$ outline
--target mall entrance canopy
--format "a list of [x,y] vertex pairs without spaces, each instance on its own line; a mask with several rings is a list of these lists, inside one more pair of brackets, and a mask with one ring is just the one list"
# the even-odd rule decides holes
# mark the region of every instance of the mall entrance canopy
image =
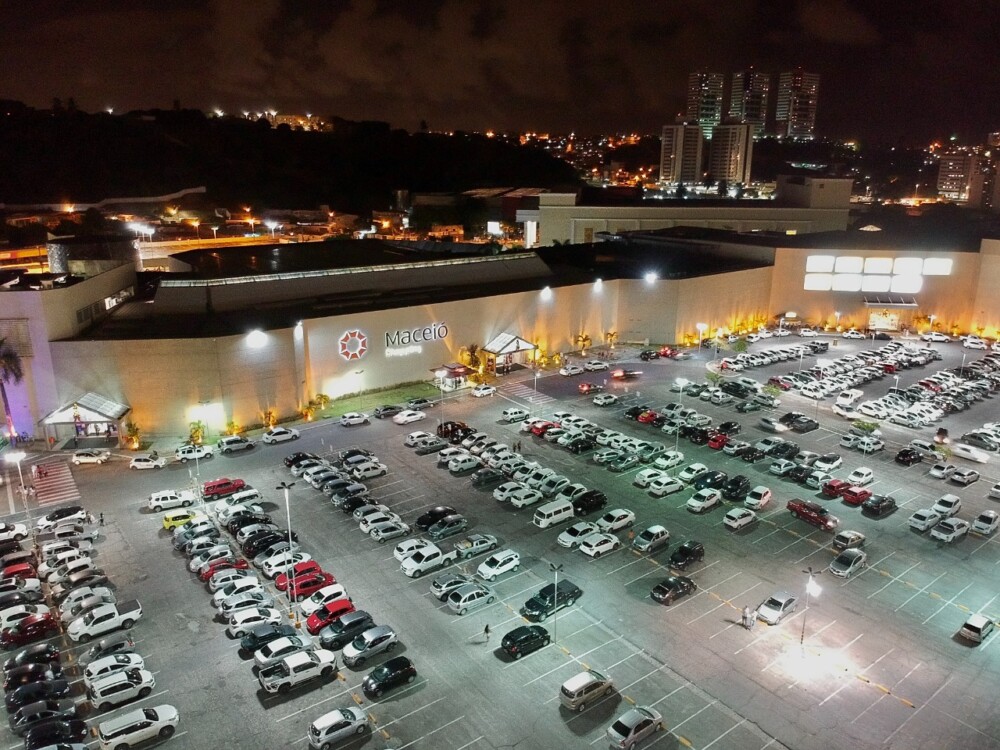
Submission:
[[432,370],[435,376],[435,384],[443,391],[453,391],[467,386],[469,377],[474,373],[473,369],[458,363],[452,363],[450,364],[444,364],[439,367]]
[[52,445],[61,440],[76,438],[78,442],[87,438],[98,439],[117,443],[122,430],[122,421],[131,410],[130,406],[116,402],[92,392],[88,392],[71,402],[50,413],[41,420],[46,443]]
[[508,368],[515,363],[519,364],[534,357],[527,352],[535,352],[538,348],[535,344],[519,336],[509,333],[503,333],[498,335],[480,350],[486,353],[486,371],[493,374],[497,373],[497,368]]

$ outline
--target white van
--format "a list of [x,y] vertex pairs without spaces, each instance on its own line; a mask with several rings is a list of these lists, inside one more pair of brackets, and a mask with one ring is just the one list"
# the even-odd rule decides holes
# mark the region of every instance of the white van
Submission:
[[574,518],[574,509],[572,503],[566,500],[556,500],[548,503],[539,507],[536,511],[533,518],[533,524],[541,528],[546,528],[569,520]]
[[849,408],[857,404],[864,395],[864,391],[857,389],[850,389],[842,391],[837,397],[836,405]]

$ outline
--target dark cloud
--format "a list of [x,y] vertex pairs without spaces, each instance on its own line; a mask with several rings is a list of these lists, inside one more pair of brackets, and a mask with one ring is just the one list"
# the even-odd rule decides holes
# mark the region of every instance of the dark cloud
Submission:
[[1000,17],[972,0],[867,3],[863,0],[742,0],[738,3],[635,0],[610,6],[604,1],[489,0],[347,0],[305,3],[294,0],[133,0],[118,5],[101,0],[6,3],[0,8],[6,83],[0,95],[46,107],[53,97],[74,97],[83,109],[165,107],[178,97],[184,105],[233,111],[267,108],[386,120],[411,129],[424,118],[437,128],[518,129],[589,132],[620,130],[655,131],[683,108],[685,79],[691,70],[706,68],[728,73],[750,66],[774,72],[799,66],[820,73],[819,132],[833,136],[923,140],[957,131],[975,139],[999,127],[1000,67],[994,64]]

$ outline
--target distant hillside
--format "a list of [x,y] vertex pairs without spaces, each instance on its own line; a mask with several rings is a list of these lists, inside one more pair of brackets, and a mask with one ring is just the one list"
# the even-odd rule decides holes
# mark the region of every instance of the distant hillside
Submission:
[[150,111],[118,116],[72,112],[35,111],[8,101],[0,109],[0,202],[12,203],[72,201],[87,202],[111,196],[163,194],[194,185],[207,185],[211,197],[225,205],[247,202],[271,208],[311,207],[326,203],[336,210],[360,213],[389,207],[392,190],[453,191],[492,186],[575,187],[578,182],[570,166],[536,149],[513,146],[476,135],[458,133],[452,136],[391,130],[387,123],[339,123],[334,133],[303,132],[237,118],[209,118],[199,111]]

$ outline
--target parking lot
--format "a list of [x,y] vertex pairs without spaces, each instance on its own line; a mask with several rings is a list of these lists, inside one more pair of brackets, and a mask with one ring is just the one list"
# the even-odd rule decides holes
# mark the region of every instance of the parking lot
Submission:
[[[432,506],[448,503],[470,518],[470,531],[494,534],[521,554],[521,568],[492,584],[498,601],[459,618],[427,591],[432,575],[408,579],[393,556],[393,542],[379,546],[318,492],[299,480],[290,492],[290,515],[303,547],[347,588],[357,607],[398,631],[402,653],[416,664],[418,679],[374,702],[364,698],[359,684],[372,665],[356,670],[342,666],[338,678],[273,697],[261,691],[247,659],[214,619],[208,590],[192,575],[145,501],[151,491],[188,484],[190,463],[154,472],[125,472],[123,461],[72,469],[83,503],[108,517],[107,539],[99,549],[100,562],[122,596],[140,598],[146,614],[134,630],[138,650],[157,677],[157,691],[143,704],[173,703],[182,717],[171,747],[305,747],[309,721],[339,705],[362,705],[375,728],[344,747],[491,748],[604,747],[607,726],[631,704],[652,706],[663,715],[666,729],[638,747],[775,748],[994,746],[1000,744],[996,699],[983,677],[997,669],[996,635],[975,648],[954,635],[970,611],[1000,617],[994,578],[1000,561],[1000,540],[974,535],[948,546],[908,529],[907,517],[948,491],[963,497],[963,519],[992,506],[985,492],[998,478],[995,463],[984,465],[983,480],[964,488],[929,477],[927,462],[904,468],[892,461],[895,449],[934,432],[882,425],[888,449],[867,457],[837,445],[849,423],[830,411],[831,398],[818,402],[785,393],[776,414],[794,410],[819,418],[821,429],[793,438],[806,450],[841,453],[846,461],[835,477],[865,465],[875,470],[874,492],[895,496],[900,510],[880,520],[768,473],[769,459],[753,464],[677,438],[685,457],[771,487],[776,497],[754,526],[734,533],[722,526],[723,507],[696,517],[685,509],[688,491],[657,499],[631,484],[640,467],[618,474],[499,421],[501,410],[518,405],[543,418],[560,409],[672,448],[676,438],[621,417],[622,407],[596,407],[576,389],[582,380],[603,384],[604,372],[568,378],[547,374],[504,384],[491,399],[452,394],[422,422],[400,427],[388,420],[346,429],[328,421],[305,428],[301,440],[200,463],[201,479],[238,475],[264,493],[266,510],[281,520],[286,512],[277,484],[292,479],[280,459],[295,449],[327,454],[354,444],[375,451],[390,473],[369,482],[373,496],[409,521]],[[565,525],[543,530],[530,524],[534,508],[515,509],[437,466],[436,455],[420,456],[402,444],[406,434],[444,419],[461,419],[506,442],[523,441],[523,455],[609,496],[609,506],[635,511],[637,531],[657,522],[671,530],[670,549],[644,556],[624,547],[597,560],[555,544]],[[829,534],[790,516],[784,503],[794,496],[819,501],[840,518],[840,527],[865,532],[870,566],[848,580],[819,575],[820,591],[779,625],[743,629],[739,613],[783,589],[803,597],[809,569],[822,572],[834,557]],[[585,592],[579,602],[543,622],[554,643],[516,662],[498,649],[503,634],[524,623],[517,609],[553,576],[552,564]],[[668,388],[674,376],[703,379],[708,351],[684,361],[661,360],[628,365],[643,371],[639,379],[607,386],[626,403],[664,404],[680,398]],[[668,554],[687,538],[705,543],[706,559],[685,572],[697,585],[696,593],[665,607],[648,598],[653,585],[669,575]],[[560,707],[557,695],[561,682],[588,667],[612,677],[616,692],[577,714]],[[955,435],[998,416],[993,397],[941,422]],[[754,427],[762,411],[747,415],[699,401],[696,407],[718,422],[736,418],[751,443],[766,434]],[[900,388],[962,359],[963,349],[939,344],[945,360],[899,373]],[[745,372],[758,380],[798,368],[797,360]],[[883,342],[837,342],[823,360]],[[880,396],[894,382],[891,377],[865,387]],[[448,569],[471,573],[481,560],[476,558]]]

